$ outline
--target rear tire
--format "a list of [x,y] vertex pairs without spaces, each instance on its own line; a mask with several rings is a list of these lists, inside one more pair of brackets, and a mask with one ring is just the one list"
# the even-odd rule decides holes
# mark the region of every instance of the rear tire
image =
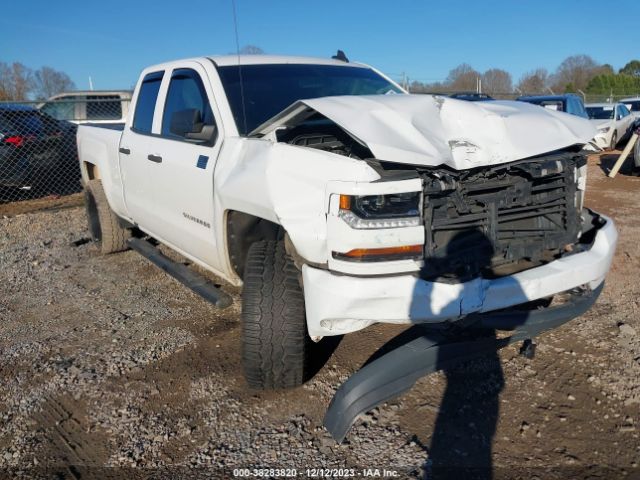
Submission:
[[94,243],[99,246],[102,254],[114,253],[128,249],[128,245],[127,241],[131,236],[131,232],[127,229],[121,226],[117,216],[114,214],[109,205],[100,180],[91,180],[86,183],[84,192],[85,200],[85,206],[90,234]]
[[306,381],[308,373],[308,360],[311,340],[307,333],[303,290],[299,283],[299,271],[285,251],[284,241],[260,241],[252,244],[248,251],[244,275],[244,287],[242,295],[243,351],[243,366],[246,379],[250,387],[258,389],[273,389],[292,388],[300,385]]

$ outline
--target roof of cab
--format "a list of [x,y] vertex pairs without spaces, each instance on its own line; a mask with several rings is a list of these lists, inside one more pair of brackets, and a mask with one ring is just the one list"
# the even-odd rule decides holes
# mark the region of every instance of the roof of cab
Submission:
[[299,56],[287,56],[265,55],[232,55],[208,56],[216,65],[221,66],[244,65],[269,64],[308,64],[325,65],[346,66],[367,67],[367,65],[353,62],[346,62],[339,60],[328,58],[305,57]]
[[346,66],[365,68],[372,68],[365,64],[354,62],[346,62],[329,58],[304,57],[294,56],[258,55],[217,55],[201,57],[194,57],[178,59],[148,66],[142,70],[147,73],[168,68],[174,68],[184,62],[194,61],[198,62],[209,61],[213,62],[217,66],[223,67],[225,66],[248,65],[271,64],[298,64],[321,65]]

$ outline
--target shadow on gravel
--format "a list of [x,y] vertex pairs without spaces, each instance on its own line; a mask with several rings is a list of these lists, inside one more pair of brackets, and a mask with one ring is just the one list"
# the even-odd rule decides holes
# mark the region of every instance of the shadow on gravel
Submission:
[[[433,371],[442,371],[446,378],[446,388],[441,401],[429,444],[424,446],[415,433],[412,439],[424,448],[428,455],[424,467],[426,480],[493,479],[492,443],[499,417],[499,396],[505,382],[498,352],[505,344],[497,338],[495,330],[487,330],[479,334],[476,332],[475,338],[496,346],[488,352],[471,360],[457,360],[451,356],[439,355]],[[406,330],[385,344],[367,360],[366,365],[394,350],[422,337],[441,345],[463,339],[441,329],[417,325]],[[469,335],[465,340],[473,340]]]
[[[604,173],[608,175],[621,155],[621,151],[620,153],[614,153],[604,154],[600,156],[599,166]],[[634,160],[632,155],[630,155],[619,170],[618,175],[629,176],[640,176],[640,170],[635,165]]]
[[[493,440],[499,416],[499,396],[504,386],[504,376],[498,352],[504,345],[492,328],[470,333],[455,323],[446,328],[433,329],[420,325],[410,328],[402,341],[407,341],[412,336],[421,335],[443,346],[438,349],[435,371],[442,370],[447,382],[428,447],[428,459],[425,466],[426,478],[435,480],[448,479],[494,479],[492,453]],[[476,301],[476,297],[482,297],[480,276],[487,274],[491,269],[492,260],[495,254],[494,240],[478,229],[459,232],[450,239],[444,253],[430,260],[432,271],[462,285],[458,297],[442,308],[446,311],[451,305],[457,310]],[[471,360],[461,361],[460,354],[453,355],[445,347],[447,343],[468,342],[472,344],[478,341],[485,342],[489,347],[481,354]],[[418,292],[417,286],[411,311],[416,316],[425,309],[425,305],[414,305],[418,298],[424,298],[424,292]],[[505,280],[511,288],[513,297],[526,297],[517,282]],[[433,302],[426,309],[434,310],[438,308]]]
[[306,381],[307,381],[315,377],[328,361],[338,347],[344,337],[341,335],[339,336],[332,336],[324,337],[319,343],[312,343],[309,358],[309,366]]

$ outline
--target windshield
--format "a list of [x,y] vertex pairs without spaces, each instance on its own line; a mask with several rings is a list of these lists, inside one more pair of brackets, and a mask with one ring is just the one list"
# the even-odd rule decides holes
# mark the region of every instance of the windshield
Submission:
[[562,100],[552,100],[534,99],[529,100],[525,100],[526,102],[541,106],[548,109],[558,111],[565,111],[564,105]]
[[246,123],[244,118],[239,77],[239,66],[231,66],[217,67],[240,134],[245,135],[298,100],[340,95],[365,95],[395,93],[402,93],[399,89],[370,68],[328,65],[298,64],[262,64],[241,66],[242,84],[246,114]]
[[588,106],[586,108],[589,118],[592,119],[606,120],[614,118],[614,106]]

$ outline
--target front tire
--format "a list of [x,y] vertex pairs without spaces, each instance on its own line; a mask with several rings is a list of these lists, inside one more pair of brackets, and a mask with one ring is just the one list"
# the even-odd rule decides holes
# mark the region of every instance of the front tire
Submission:
[[127,229],[122,227],[117,217],[111,209],[109,205],[100,180],[91,180],[86,183],[84,192],[85,200],[85,206],[90,234],[93,242],[99,246],[102,254],[114,253],[128,249],[128,245],[127,241],[131,236],[131,232]]
[[301,385],[307,378],[311,340],[307,333],[303,290],[298,280],[299,271],[285,250],[284,242],[271,240],[254,242],[249,249],[244,272],[244,288],[242,294],[243,351],[243,366],[246,379],[250,387],[258,389],[274,389],[291,388]]
[[617,133],[615,130],[612,135],[612,136],[609,148],[612,151],[616,149],[617,144],[618,140],[617,137]]

